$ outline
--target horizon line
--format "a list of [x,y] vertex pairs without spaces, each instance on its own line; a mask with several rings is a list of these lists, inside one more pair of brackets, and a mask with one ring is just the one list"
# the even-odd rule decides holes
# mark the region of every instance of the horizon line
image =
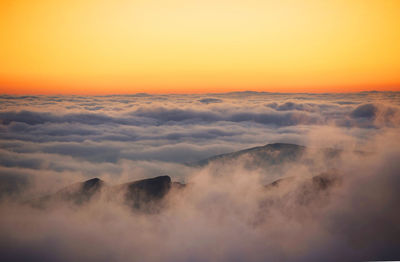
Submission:
[[48,94],[40,93],[5,93],[0,93],[0,96],[96,96],[100,97],[104,96],[128,96],[132,95],[143,96],[169,95],[217,95],[238,94],[242,93],[257,94],[314,94],[318,95],[325,94],[346,94],[369,93],[396,93],[400,92],[400,88],[399,90],[373,90],[351,91],[340,91],[318,92],[306,92],[308,91],[300,92],[287,92],[283,91],[281,92],[265,91],[245,90],[241,91],[217,92],[186,92],[188,93],[178,92],[163,93],[153,92],[143,92],[121,93],[95,94],[94,93],[90,94],[90,93],[85,94],[79,93],[46,93]]

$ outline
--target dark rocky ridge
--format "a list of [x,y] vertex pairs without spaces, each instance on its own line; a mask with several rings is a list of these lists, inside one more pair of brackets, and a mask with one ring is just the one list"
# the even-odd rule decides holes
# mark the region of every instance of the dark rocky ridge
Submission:
[[255,165],[259,166],[272,165],[276,165],[280,164],[284,162],[290,162],[298,160],[303,154],[306,148],[302,146],[294,144],[280,143],[276,143],[272,144],[269,144],[262,146],[250,148],[230,153],[223,154],[214,156],[197,162],[191,165],[198,166],[204,166],[213,163],[224,163],[237,160],[240,158],[249,157],[245,159],[247,165]]
[[[38,207],[45,208],[50,201],[64,201],[79,206],[84,204],[95,198],[96,194],[103,190],[108,195],[108,199],[114,199],[122,194],[123,198],[123,202],[134,210],[149,213],[159,212],[163,207],[163,201],[171,190],[178,192],[188,186],[186,184],[178,182],[171,182],[170,176],[160,176],[152,178],[140,180],[116,186],[106,186],[104,182],[98,178],[94,178],[81,183],[70,186],[59,191],[54,195],[41,198],[39,202],[30,203]],[[320,197],[320,194],[329,192],[329,189],[340,182],[340,178],[335,171],[321,174],[302,180],[295,195],[297,193],[298,204],[307,204]],[[266,192],[272,191],[282,186],[289,185],[292,183],[299,183],[293,177],[290,177],[277,180],[269,184],[264,186]]]
[[29,203],[36,207],[43,208],[50,206],[58,205],[60,201],[69,204],[78,205],[83,205],[95,199],[100,196],[100,192],[105,194],[107,200],[118,200],[122,193],[122,201],[135,209],[143,209],[150,205],[158,205],[168,193],[173,185],[169,176],[160,176],[157,177],[130,182],[122,185],[110,186],[100,179],[99,178],[95,178],[68,186],[51,195],[48,195],[33,201],[29,201]]
[[145,179],[125,184],[122,188],[126,189],[125,197],[126,203],[136,209],[149,209],[148,204],[157,204],[167,195],[171,188],[171,178],[168,176],[161,176],[153,178]]
[[36,207],[43,208],[52,205],[53,203],[61,201],[77,205],[80,205],[90,201],[106,186],[104,181],[98,178],[94,178],[86,181],[73,184],[62,189],[51,195],[47,195],[38,199],[31,201],[27,202],[31,204]]

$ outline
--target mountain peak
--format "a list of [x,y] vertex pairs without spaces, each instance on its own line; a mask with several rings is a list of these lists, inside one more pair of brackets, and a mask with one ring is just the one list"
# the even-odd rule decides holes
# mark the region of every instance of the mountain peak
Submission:
[[[213,162],[218,162],[231,161],[239,158],[243,156],[251,156],[251,159],[247,159],[248,163],[248,166],[259,166],[259,164],[279,164],[285,161],[293,161],[300,158],[306,147],[300,145],[285,143],[274,143],[272,144],[267,144],[263,146],[259,146],[245,149],[229,153],[213,156],[209,158],[198,161],[195,165],[203,166]],[[279,155],[274,153],[279,150]],[[273,154],[270,153],[273,152]]]
[[93,178],[83,182],[82,185],[82,189],[85,191],[89,190],[96,189],[103,185],[104,183],[105,182],[98,178]]
[[267,144],[262,147],[268,147],[276,149],[287,148],[301,148],[305,147],[300,145],[288,143],[274,143],[270,144]]

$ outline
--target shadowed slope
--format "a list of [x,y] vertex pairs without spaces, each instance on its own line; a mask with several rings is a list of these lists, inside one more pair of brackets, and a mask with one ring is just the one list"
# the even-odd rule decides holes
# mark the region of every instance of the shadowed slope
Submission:
[[240,158],[246,158],[247,165],[263,165],[280,164],[287,161],[294,161],[300,158],[305,151],[305,147],[300,145],[281,143],[276,143],[274,144],[269,144],[262,146],[250,148],[230,153],[214,156],[200,161],[194,164],[195,165],[202,166],[213,163],[224,163],[237,160]]
[[84,204],[84,203],[88,202],[98,194],[99,194],[102,189],[106,187],[105,182],[98,178],[94,178],[83,182],[76,183],[66,187],[60,190],[54,194],[45,196],[37,200],[30,201],[28,202],[38,207],[45,207],[49,205],[56,204],[60,201],[71,203],[78,205]]
[[[95,178],[68,186],[58,191],[57,193],[43,197],[38,200],[31,201],[30,203],[38,207],[57,206],[62,202],[77,205],[82,205],[94,199],[95,196],[101,192],[109,201],[121,201],[135,209],[140,209],[148,211],[160,204],[162,199],[167,195],[172,185],[170,176],[161,176],[153,178],[140,180],[120,185],[112,186],[105,185],[105,182],[98,178]],[[185,185],[179,184],[181,188]]]
[[100,191],[105,185],[104,181],[98,178],[95,178],[88,180],[66,188],[56,193],[57,196],[66,200],[74,201],[77,204],[81,204],[85,202],[90,201],[92,197]]
[[153,178],[140,180],[122,185],[122,189],[126,190],[125,199],[128,204],[134,208],[138,209],[149,208],[155,204],[159,204],[162,199],[166,196],[169,191],[171,187],[171,178],[168,176],[161,176]]

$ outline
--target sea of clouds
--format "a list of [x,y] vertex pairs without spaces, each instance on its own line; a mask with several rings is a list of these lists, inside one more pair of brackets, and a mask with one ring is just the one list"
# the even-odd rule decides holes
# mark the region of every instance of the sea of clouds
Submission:
[[[0,257],[4,261],[200,261],[318,261],[400,259],[400,233],[398,205],[400,198],[400,92],[368,92],[344,94],[292,94],[241,92],[237,93],[197,95],[151,95],[145,94],[105,96],[0,96]],[[190,183],[190,188],[169,194],[166,208],[157,214],[136,213],[122,205],[99,201],[77,208],[62,205],[50,210],[33,208],[22,203],[27,200],[53,193],[70,184],[97,177],[112,185],[167,174],[175,181]],[[333,161],[324,160],[316,151],[310,150],[308,157],[315,160],[312,167],[301,162],[292,163],[279,174],[255,168],[250,170],[239,161],[233,165],[221,168],[213,166],[198,167],[190,164],[215,155],[276,142],[301,144],[310,149],[329,148],[344,150],[342,155]],[[327,192],[304,192],[304,184],[310,176],[333,170],[338,173],[341,181]],[[295,177],[296,181],[265,192],[264,184],[282,177]],[[305,194],[313,199],[304,203]]]

